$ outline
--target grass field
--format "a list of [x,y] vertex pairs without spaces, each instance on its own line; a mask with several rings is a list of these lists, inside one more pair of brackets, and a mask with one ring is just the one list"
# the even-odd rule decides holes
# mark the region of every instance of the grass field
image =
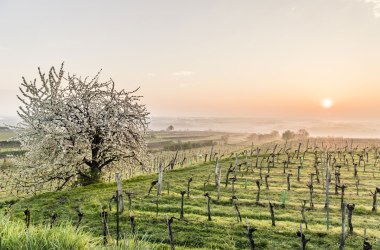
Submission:
[[[257,228],[254,237],[257,249],[300,249],[300,239],[296,236],[301,220],[301,200],[309,200],[309,190],[306,186],[310,179],[309,173],[315,172],[313,165],[314,154],[307,152],[299,183],[296,178],[298,161],[294,158],[285,172],[294,174],[291,178],[291,190],[286,192],[286,208],[281,207],[281,195],[287,188],[286,176],[283,172],[282,161],[286,159],[286,154],[281,154],[274,167],[270,169],[269,189],[266,189],[263,181],[260,205],[255,204],[257,189],[255,182],[259,177],[259,168],[246,171],[244,166],[237,174],[237,180],[235,184],[235,194],[243,222],[238,222],[235,210],[231,202],[231,184],[225,187],[224,182],[229,164],[234,163],[234,159],[225,159],[218,162],[222,168],[222,178],[221,199],[216,201],[216,189],[213,172],[216,162],[209,162],[164,173],[164,191],[159,199],[158,214],[156,214],[156,189],[154,188],[151,197],[147,196],[151,181],[157,179],[157,174],[139,176],[123,182],[123,189],[133,192],[131,215],[135,216],[139,235],[147,237],[152,244],[159,249],[169,249],[169,241],[166,223],[166,216],[179,218],[181,197],[179,193],[187,190],[187,177],[192,177],[190,198],[184,197],[184,220],[173,221],[174,239],[177,249],[249,249],[249,243],[246,233],[246,218],[251,227]],[[54,210],[58,215],[58,221],[76,223],[76,209],[80,208],[84,214],[83,225],[86,231],[95,237],[102,236],[102,226],[99,214],[102,206],[107,206],[116,188],[116,183],[104,183],[56,193],[46,193],[22,200],[12,206],[13,220],[23,219],[23,212],[27,206],[31,211],[33,224],[49,224],[49,216]],[[359,167],[358,174],[360,180],[359,195],[356,194],[355,180],[351,163],[347,166],[343,165],[341,169],[341,182],[348,186],[345,192],[345,201],[356,205],[353,215],[354,234],[346,236],[346,249],[362,249],[363,229],[367,227],[367,234],[375,249],[380,249],[378,238],[380,234],[379,215],[372,212],[372,193],[379,184],[380,175],[378,168],[374,169],[371,156],[365,172],[363,166]],[[340,194],[334,195],[334,177],[332,173],[330,193],[330,230],[326,230],[325,194],[322,189],[322,181],[319,185],[314,178],[314,190],[313,199],[315,208],[310,210],[307,202],[305,215],[308,221],[308,229],[303,228],[306,237],[311,239],[306,249],[338,249],[341,226]],[[206,205],[203,187],[210,173],[211,177],[206,189],[212,198],[211,205],[212,222],[207,220]],[[125,211],[121,217],[121,229],[123,234],[130,234],[131,228],[127,214]],[[275,205],[276,226],[272,227],[268,205],[269,198]],[[109,225],[111,235],[115,238],[115,205],[113,203]],[[248,165],[255,162],[255,157],[247,157]],[[263,175],[266,174],[266,160],[263,162]],[[239,163],[245,161],[246,157],[240,157]],[[169,185],[169,193],[167,189],[167,181]],[[128,203],[125,197],[126,208]]]
[[[148,147],[149,152],[155,153],[163,151],[167,146],[175,144],[186,143],[200,144],[211,141],[215,143],[222,144],[226,144],[233,145],[245,143],[247,139],[248,134],[244,133],[229,133],[225,132],[205,131],[169,131],[171,132],[163,131],[148,131],[146,135],[147,149]],[[16,132],[13,130],[0,130],[0,158],[4,158],[8,154],[18,155],[19,147],[5,147],[1,145],[1,142],[5,142],[16,136]],[[228,135],[228,141],[222,141],[222,137]]]
[[15,136],[17,134],[12,130],[1,130],[0,133],[0,141],[5,141]]

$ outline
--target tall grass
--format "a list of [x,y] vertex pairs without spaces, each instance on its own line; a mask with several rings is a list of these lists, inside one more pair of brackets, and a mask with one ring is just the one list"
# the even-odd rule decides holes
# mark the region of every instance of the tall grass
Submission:
[[141,240],[136,237],[128,237],[121,239],[117,247],[115,240],[109,239],[110,243],[106,246],[103,246],[101,237],[94,237],[89,233],[85,232],[81,229],[77,230],[69,223],[64,223],[55,226],[51,229],[47,226],[31,226],[26,230],[25,224],[20,221],[16,222],[12,221],[5,217],[0,219],[0,250],[33,250],[38,249],[45,250],[54,250],[63,249],[68,250],[85,249],[103,249],[101,250],[112,249],[124,250],[155,249],[152,244],[147,242],[146,236],[143,236]]
[[67,223],[61,224],[51,229],[46,226],[31,226],[27,230],[23,222],[15,222],[11,221],[7,218],[2,218],[0,221],[0,249],[17,249],[21,250],[42,249],[88,249],[95,248],[99,243],[99,239],[95,239],[88,234],[80,230],[76,231],[74,227]]

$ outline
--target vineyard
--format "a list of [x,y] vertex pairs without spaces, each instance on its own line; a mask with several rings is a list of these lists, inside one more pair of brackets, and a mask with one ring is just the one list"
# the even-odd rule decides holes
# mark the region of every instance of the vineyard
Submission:
[[375,249],[380,248],[378,237],[380,232],[376,198],[378,192],[380,173],[378,163],[379,153],[377,140],[351,140],[323,138],[285,142],[279,141],[257,145],[210,147],[155,155],[151,161],[151,173],[138,174],[134,177],[125,176],[118,186],[115,182],[115,173],[108,173],[105,183],[76,188],[69,191],[49,192],[3,204],[4,216],[20,223],[34,225],[54,228],[66,223],[83,230],[87,236],[96,239],[99,248],[104,246],[114,248],[124,240],[134,238],[135,243],[141,240],[145,248],[162,249],[343,249]]

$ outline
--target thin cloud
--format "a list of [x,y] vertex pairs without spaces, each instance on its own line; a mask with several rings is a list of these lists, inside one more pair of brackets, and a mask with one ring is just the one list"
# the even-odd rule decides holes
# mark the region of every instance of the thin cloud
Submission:
[[189,76],[193,75],[193,72],[191,71],[181,71],[177,72],[174,72],[170,75],[175,76]]
[[365,0],[366,3],[369,3],[373,5],[373,13],[376,18],[380,18],[380,0]]

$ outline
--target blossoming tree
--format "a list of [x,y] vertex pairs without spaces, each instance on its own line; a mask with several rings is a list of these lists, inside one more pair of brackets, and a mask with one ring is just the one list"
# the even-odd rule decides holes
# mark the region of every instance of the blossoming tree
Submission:
[[83,78],[73,74],[65,74],[62,63],[58,73],[53,66],[47,75],[39,70],[39,78],[29,82],[24,78],[20,88],[21,93],[18,97],[23,105],[19,107],[18,115],[22,118],[18,138],[27,152],[24,163],[25,171],[29,172],[29,176],[33,175],[34,184],[43,184],[52,181],[59,181],[58,190],[70,183],[76,183],[84,185],[100,182],[103,170],[122,160],[133,160],[141,164],[141,157],[145,150],[145,143],[144,136],[148,123],[148,113],[144,105],[140,104],[140,96],[135,95],[137,90],[130,92],[115,89],[115,85],[112,79],[105,82],[99,82],[99,73],[93,78]]

